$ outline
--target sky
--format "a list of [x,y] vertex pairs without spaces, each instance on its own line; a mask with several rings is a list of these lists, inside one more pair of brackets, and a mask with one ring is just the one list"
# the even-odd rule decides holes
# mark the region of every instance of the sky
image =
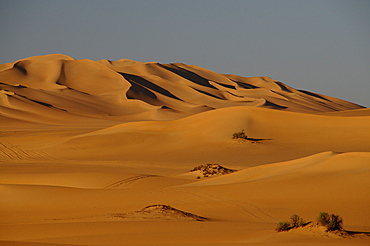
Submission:
[[294,88],[306,90],[339,98],[370,107],[370,0],[129,0],[77,0],[14,0],[10,1],[0,0],[0,64],[14,61],[33,56],[58,53],[68,55],[76,59],[87,59],[98,60],[102,59],[117,60],[124,58],[144,62],[154,61],[162,63],[172,63],[179,62],[196,65],[218,73],[233,74],[248,77],[267,76],[280,81]]

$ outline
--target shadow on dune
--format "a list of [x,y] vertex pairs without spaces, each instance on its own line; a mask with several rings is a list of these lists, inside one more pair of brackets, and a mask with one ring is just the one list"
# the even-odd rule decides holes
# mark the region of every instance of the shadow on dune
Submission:
[[347,233],[352,236],[359,236],[363,235],[368,236],[370,237],[370,232],[355,231],[350,231],[346,230]]
[[194,73],[183,68],[179,67],[174,64],[161,64],[162,67],[180,76],[197,84],[211,88],[216,89],[215,87],[210,84],[208,80]]
[[231,80],[234,81],[236,84],[237,82],[237,85],[245,89],[256,89],[261,88],[244,82],[238,82],[240,81]]
[[266,101],[263,106],[269,107],[275,109],[286,109],[287,107],[276,104],[266,100]]
[[285,85],[281,82],[277,81],[278,82],[275,82],[283,91],[291,93],[293,92]]
[[[158,99],[156,95],[152,92],[143,86],[133,81],[130,81],[131,85],[130,89],[126,92],[127,98],[130,99],[138,99],[148,102],[148,100],[149,99]],[[149,101],[153,101],[151,100],[149,100]]]
[[329,101],[329,100],[315,93],[303,90],[298,90],[301,92],[307,95],[308,95],[321,99],[328,101]]
[[132,84],[131,89],[130,87],[129,91],[131,90],[136,93],[136,94],[140,92],[143,93],[151,98],[155,99],[157,98],[155,94],[150,91],[151,90],[159,93],[168,97],[182,101],[181,99],[174,95],[172,93],[161,87],[156,85],[153,83],[141,77],[135,75],[123,73],[118,73],[120,74],[128,81]]
[[15,63],[13,67],[17,69],[22,73],[25,75],[27,75],[27,70],[22,66],[22,62],[19,62]]
[[203,91],[199,89],[193,88],[192,86],[192,89],[196,90],[198,92],[214,98],[224,100],[222,99],[226,99],[223,97],[219,97],[213,94]]

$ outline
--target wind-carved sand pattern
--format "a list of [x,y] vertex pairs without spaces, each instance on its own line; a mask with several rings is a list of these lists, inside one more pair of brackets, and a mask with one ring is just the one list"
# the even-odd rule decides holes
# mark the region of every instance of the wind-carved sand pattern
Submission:
[[110,215],[114,218],[118,218],[124,220],[136,221],[137,220],[174,220],[197,221],[209,221],[210,219],[191,213],[182,211],[172,207],[168,205],[156,204],[158,205],[150,205],[138,211],[127,213],[118,213]]

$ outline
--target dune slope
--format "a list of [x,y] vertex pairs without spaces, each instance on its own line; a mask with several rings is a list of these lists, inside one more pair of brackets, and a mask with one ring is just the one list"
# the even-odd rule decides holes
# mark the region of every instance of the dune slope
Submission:
[[[288,112],[252,107],[230,107],[202,113],[175,121],[128,122],[93,132],[67,138],[63,142],[44,150],[56,156],[75,159],[98,159],[144,161],[149,161],[155,165],[159,162],[170,165],[174,163],[186,163],[189,170],[197,164],[216,163],[232,165],[250,166],[288,160],[326,151],[340,152],[361,151],[370,151],[369,141],[370,137],[370,120],[369,116],[349,117],[336,117]],[[262,140],[258,142],[249,141],[244,139],[232,139],[233,133],[241,131],[242,129],[248,137]]]

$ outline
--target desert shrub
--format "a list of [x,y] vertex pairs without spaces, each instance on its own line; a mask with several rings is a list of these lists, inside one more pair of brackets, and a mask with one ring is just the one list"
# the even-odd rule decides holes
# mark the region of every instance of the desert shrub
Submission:
[[291,226],[289,222],[285,221],[282,221],[278,223],[278,225],[275,230],[278,232],[287,231],[291,229]]
[[318,215],[317,221],[320,225],[325,226],[329,224],[330,218],[329,214],[325,212],[320,212],[319,217]]
[[[326,231],[340,231],[344,232],[343,227],[343,219],[338,215],[333,214],[329,214],[325,212],[320,212],[320,213],[317,219],[318,224],[322,226],[326,227]],[[279,222],[275,230],[278,232],[287,231],[294,228],[303,227],[307,224],[311,223],[312,222],[306,223],[305,220],[298,215],[297,214],[293,214],[290,218],[290,222],[286,221]]]
[[329,215],[329,214],[325,212],[321,212],[319,215],[318,219],[318,223],[327,228],[327,231],[332,231],[343,230],[343,219],[338,215],[333,214]]
[[339,215],[331,214],[330,216],[330,220],[326,227],[327,227],[327,231],[330,231],[343,230],[343,220]]
[[305,220],[298,215],[297,214],[293,214],[290,219],[291,219],[291,224],[293,228],[303,227],[305,224]]
[[241,131],[234,133],[232,138],[235,139],[240,139],[238,138],[247,139],[247,135],[246,137],[244,130],[241,130]]

